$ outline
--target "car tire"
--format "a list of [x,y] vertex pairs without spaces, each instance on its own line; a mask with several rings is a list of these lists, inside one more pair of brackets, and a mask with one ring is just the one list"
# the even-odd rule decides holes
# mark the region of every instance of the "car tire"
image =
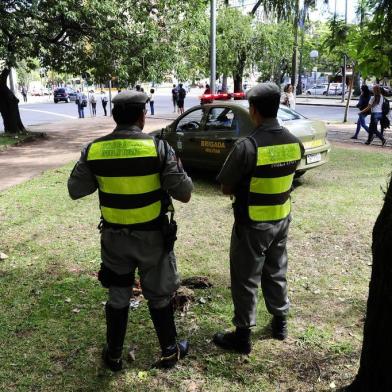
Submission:
[[311,95],[311,92],[309,91],[306,92],[307,95]]
[[56,105],[58,102],[58,100],[55,99],[54,102]]
[[322,95],[327,96],[327,92],[324,91],[322,94]]

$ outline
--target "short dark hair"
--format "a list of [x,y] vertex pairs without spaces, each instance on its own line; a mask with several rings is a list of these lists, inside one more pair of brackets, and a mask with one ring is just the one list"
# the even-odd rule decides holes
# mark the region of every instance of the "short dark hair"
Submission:
[[112,111],[114,121],[118,124],[127,124],[131,125],[136,123],[144,111],[145,109],[145,104],[115,104]]
[[261,116],[265,118],[276,118],[280,103],[280,93],[272,93],[268,95],[269,96],[264,95],[260,97],[249,97],[249,104],[254,107]]

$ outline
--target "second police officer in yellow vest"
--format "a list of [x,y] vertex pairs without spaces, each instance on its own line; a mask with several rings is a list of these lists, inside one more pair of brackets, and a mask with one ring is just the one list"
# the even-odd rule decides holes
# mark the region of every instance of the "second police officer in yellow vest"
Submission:
[[171,204],[169,195],[178,200],[185,203],[189,201],[193,187],[191,180],[184,171],[172,148],[166,142],[142,133],[145,121],[145,106],[148,96],[142,92],[127,91],[117,95],[113,100],[113,117],[117,125],[113,132],[90,143],[82,152],[81,157],[72,172],[68,182],[69,195],[74,199],[81,198],[98,190],[101,215],[101,257],[102,261],[99,277],[101,284],[108,289],[108,300],[106,304],[107,342],[103,352],[103,358],[106,366],[115,372],[122,369],[122,351],[127,327],[129,304],[137,268],[139,273],[142,291],[147,300],[150,313],[161,348],[161,358],[157,364],[163,367],[171,367],[188,352],[188,341],[178,341],[171,301],[174,293],[179,286],[179,279],[173,247],[175,237],[174,222],[169,223],[166,213]]
[[230,249],[230,263],[231,289],[234,306],[233,322],[236,328],[233,332],[215,334],[214,343],[222,348],[247,354],[251,352],[250,328],[256,325],[256,310],[258,289],[261,285],[267,309],[273,315],[272,324],[272,337],[282,340],[287,337],[287,316],[289,309],[286,278],[287,266],[287,258],[286,245],[289,227],[291,206],[290,196],[295,170],[303,155],[304,149],[300,141],[287,130],[279,124],[277,117],[280,100],[280,90],[274,83],[263,83],[254,87],[248,94],[250,116],[257,129],[248,137],[240,139],[235,145],[226,160],[218,176],[224,194],[234,195],[235,199],[233,205],[235,222],[233,226]]

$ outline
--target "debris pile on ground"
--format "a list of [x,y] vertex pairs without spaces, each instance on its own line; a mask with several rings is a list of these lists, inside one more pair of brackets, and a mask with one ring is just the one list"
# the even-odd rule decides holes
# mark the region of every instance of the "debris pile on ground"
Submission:
[[191,289],[184,286],[180,286],[180,287],[176,292],[174,297],[173,300],[174,309],[177,311],[182,312],[187,312],[189,308],[191,302],[195,301],[194,291]]
[[212,284],[206,276],[193,276],[195,277],[190,277],[183,280],[182,282],[182,286],[185,286],[192,289],[204,289],[209,288],[213,286]]

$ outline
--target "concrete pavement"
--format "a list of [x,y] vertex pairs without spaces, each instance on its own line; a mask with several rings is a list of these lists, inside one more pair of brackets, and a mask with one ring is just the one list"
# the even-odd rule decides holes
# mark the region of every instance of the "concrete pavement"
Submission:
[[[115,126],[113,119],[109,117],[97,117],[74,120],[68,120],[62,123],[44,124],[29,127],[30,131],[46,132],[47,138],[37,140],[16,146],[10,147],[4,151],[0,152],[0,191],[4,190],[10,187],[23,182],[40,174],[49,169],[59,167],[72,161],[76,161],[79,158],[81,149],[86,143],[111,131]],[[147,118],[145,129],[146,132],[162,128],[170,122],[166,120]]]

